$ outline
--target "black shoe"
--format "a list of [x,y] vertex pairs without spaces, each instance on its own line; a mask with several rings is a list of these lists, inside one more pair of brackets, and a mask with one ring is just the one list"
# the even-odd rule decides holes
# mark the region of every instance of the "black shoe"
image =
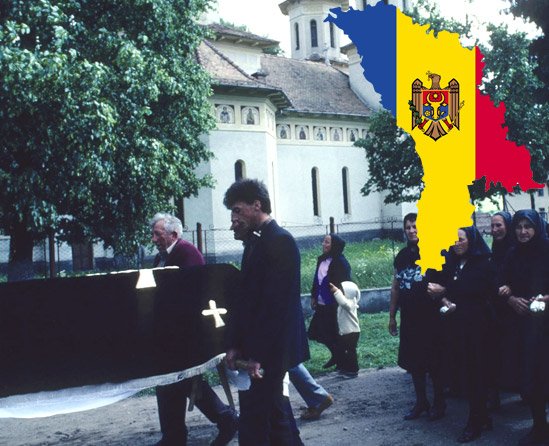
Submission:
[[493,428],[492,419],[488,417],[482,423],[474,422],[468,422],[465,428],[457,440],[460,443],[465,443],[470,442],[480,437],[483,430],[492,430]]
[[429,416],[428,420],[431,421],[436,421],[441,419],[445,416],[446,404],[435,404],[429,411]]
[[417,404],[413,407],[411,411],[407,413],[404,417],[404,420],[414,420],[418,418],[422,415],[423,412],[429,413],[430,406],[427,402],[423,404]]
[[326,369],[331,367],[335,365],[336,365],[336,361],[334,357],[332,357],[321,367],[325,369]]
[[210,445],[212,446],[224,446],[228,444],[234,437],[238,429],[238,417],[235,411],[232,411],[224,417],[224,419],[218,423],[218,428],[219,432],[217,436]]
[[548,427],[546,426],[544,427],[533,427],[529,433],[524,437],[520,439],[518,445],[521,446],[545,446],[549,445],[549,436]]

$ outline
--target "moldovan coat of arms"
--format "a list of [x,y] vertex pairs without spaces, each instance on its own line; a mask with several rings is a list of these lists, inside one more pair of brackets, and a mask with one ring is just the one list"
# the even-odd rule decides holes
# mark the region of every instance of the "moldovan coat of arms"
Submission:
[[412,129],[419,128],[422,132],[436,141],[441,137],[447,134],[451,129],[455,127],[459,130],[459,114],[460,108],[464,105],[459,103],[459,82],[455,79],[451,79],[447,86],[443,89],[440,85],[441,76],[435,73],[427,72],[427,76],[431,81],[431,88],[424,87],[421,79],[415,79],[412,85],[412,100],[409,101],[410,110],[412,111]]

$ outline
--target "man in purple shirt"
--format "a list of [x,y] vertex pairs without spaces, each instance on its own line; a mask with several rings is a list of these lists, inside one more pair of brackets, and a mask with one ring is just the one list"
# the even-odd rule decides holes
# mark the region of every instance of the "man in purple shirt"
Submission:
[[[180,238],[183,229],[181,221],[173,215],[162,213],[157,213],[150,222],[153,243],[157,246],[159,252],[154,261],[154,267],[177,266],[181,268],[205,264],[203,256],[194,245]],[[156,446],[183,446],[187,444],[187,429],[185,425],[186,405],[192,389],[192,379],[186,379],[177,383],[165,386],[158,386],[156,390],[162,438]],[[234,436],[237,430],[238,419],[235,411],[223,403],[207,383],[200,376],[200,397],[194,402],[200,411],[213,423],[217,424],[219,431],[218,435],[210,445],[214,446],[223,446],[229,443]]]

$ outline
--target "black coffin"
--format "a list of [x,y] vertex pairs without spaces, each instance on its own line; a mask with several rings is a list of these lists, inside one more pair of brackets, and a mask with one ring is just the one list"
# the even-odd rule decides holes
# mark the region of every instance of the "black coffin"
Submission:
[[202,311],[208,309],[210,300],[215,301],[217,308],[226,308],[228,313],[220,316],[226,322],[230,314],[231,303],[238,294],[239,271],[231,265],[208,265],[183,269],[153,269],[156,287],[136,290],[139,272],[133,272],[82,277],[52,279],[0,284],[0,397],[107,383],[117,383],[184,370],[203,363],[224,351],[223,340],[225,326],[215,327],[214,317],[203,315]]

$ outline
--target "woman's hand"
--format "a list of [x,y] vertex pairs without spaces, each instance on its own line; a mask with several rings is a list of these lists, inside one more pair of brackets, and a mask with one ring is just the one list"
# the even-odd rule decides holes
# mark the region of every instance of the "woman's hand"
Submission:
[[517,314],[521,315],[525,315],[529,314],[530,310],[529,305],[530,305],[530,301],[521,297],[510,296],[507,302],[510,306]]
[[333,283],[329,283],[330,290],[332,294],[334,294],[339,290]]
[[505,285],[502,286],[498,288],[498,295],[502,297],[510,297],[512,293],[512,292],[509,286]]
[[391,336],[397,336],[398,332],[398,328],[395,316],[390,316],[389,321],[388,329]]
[[446,314],[452,313],[456,309],[456,305],[448,299],[445,297],[444,296],[441,300],[442,306],[446,306],[448,309],[445,313]]
[[446,288],[439,284],[429,282],[427,286],[427,294],[432,298],[438,298],[444,295],[446,291]]

